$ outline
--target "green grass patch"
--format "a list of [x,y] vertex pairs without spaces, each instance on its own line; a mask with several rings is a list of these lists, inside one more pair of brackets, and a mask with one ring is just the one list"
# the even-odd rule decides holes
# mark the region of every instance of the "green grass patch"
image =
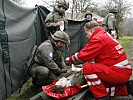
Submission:
[[126,52],[126,53],[128,56],[128,52],[132,39],[133,41],[133,37],[129,36],[122,36],[124,37],[120,37],[119,40],[118,40],[123,47]]
[[20,93],[19,92],[18,90],[10,96],[7,100],[29,100],[29,98],[30,98],[36,94],[35,89],[35,88],[32,84],[32,79],[30,78],[23,86]]

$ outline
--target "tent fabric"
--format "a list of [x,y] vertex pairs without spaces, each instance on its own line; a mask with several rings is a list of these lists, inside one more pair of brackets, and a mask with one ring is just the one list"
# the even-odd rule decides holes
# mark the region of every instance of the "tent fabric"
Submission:
[[[20,87],[20,84],[23,78],[24,78],[24,74],[26,70],[25,64],[31,53],[32,48],[33,50],[34,45],[38,45],[49,37],[47,37],[46,29],[44,21],[49,11],[48,9],[42,6],[37,6],[34,8],[26,8],[19,6],[13,2],[9,0],[0,0],[0,72],[0,100],[4,100]],[[71,45],[69,45],[69,49],[64,50],[66,53],[65,57],[69,56],[82,49],[85,45],[88,40],[85,36],[83,29],[83,27],[86,22],[80,21],[75,21],[69,20],[68,30],[71,41]]]
[[[41,38],[43,34],[44,38],[43,36],[44,41],[46,38],[46,33],[44,33],[41,29],[42,26],[41,21],[38,15],[39,15],[37,11],[41,8],[26,8],[19,6],[13,2],[9,0],[0,0],[0,72],[0,100],[4,100],[10,95],[17,89],[20,87],[20,83],[24,76],[25,69],[26,69],[24,65],[25,65],[26,61],[30,55],[32,49],[35,44],[38,45],[42,42]],[[45,18],[49,10],[42,8],[45,12],[43,15],[44,17]]]
[[70,37],[70,42],[69,49],[66,49],[65,57],[72,55],[76,52],[78,52],[87,44],[88,40],[88,39],[85,34],[84,30],[84,26],[87,21],[78,21],[68,20],[68,33]]
[[36,6],[37,8],[37,17],[38,15],[37,19],[38,17],[38,22],[41,24],[39,26],[41,27],[38,28],[40,32],[39,32],[41,35],[40,39],[39,37],[40,42],[44,42],[43,41],[48,39],[48,34],[46,32],[46,28],[45,23],[46,15],[51,12],[46,8],[43,6]]

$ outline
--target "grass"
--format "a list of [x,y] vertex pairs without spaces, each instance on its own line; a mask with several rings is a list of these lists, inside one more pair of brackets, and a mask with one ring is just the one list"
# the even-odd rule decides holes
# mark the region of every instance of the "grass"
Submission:
[[126,52],[126,53],[128,57],[128,51],[130,47],[131,43],[131,42],[133,39],[133,37],[129,36],[122,36],[124,37],[120,37],[119,40],[118,40],[123,47]]
[[9,100],[30,100],[28,99],[36,94],[35,92],[35,88],[32,84],[32,79],[30,78],[23,86],[20,93],[18,92],[20,91],[17,91],[14,93],[8,98],[6,99]]
[[[21,93],[20,93],[17,91],[8,98],[7,100],[30,100],[28,99],[36,94],[35,91],[35,86],[34,88],[31,81],[31,77],[27,82],[28,83],[25,83],[21,91]],[[120,37],[119,40],[118,40],[123,47],[127,54],[128,54],[128,50],[130,46],[131,42],[133,39],[133,37],[127,36],[122,36],[124,37]]]

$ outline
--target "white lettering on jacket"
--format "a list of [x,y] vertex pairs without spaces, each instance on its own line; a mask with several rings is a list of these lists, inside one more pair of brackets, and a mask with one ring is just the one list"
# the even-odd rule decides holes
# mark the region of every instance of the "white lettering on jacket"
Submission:
[[115,45],[115,49],[119,52],[117,53],[121,54],[125,52],[121,45],[119,43],[116,47]]

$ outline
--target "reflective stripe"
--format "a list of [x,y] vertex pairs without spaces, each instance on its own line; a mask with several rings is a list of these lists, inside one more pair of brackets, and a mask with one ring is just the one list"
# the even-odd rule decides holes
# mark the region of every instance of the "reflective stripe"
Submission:
[[129,63],[128,60],[125,60],[119,63],[114,65],[115,66],[125,65]]
[[87,82],[89,86],[92,85],[97,85],[101,84],[101,81],[99,79],[98,81],[92,82]]
[[115,46],[116,50],[118,50],[122,48],[123,47],[119,44],[120,45]]
[[86,78],[91,79],[97,78],[99,77],[95,74],[91,74],[93,75],[86,75],[85,74]]
[[106,91],[109,92],[109,88],[106,88]]
[[114,65],[115,66],[120,68],[124,68],[131,69],[131,67],[128,61],[129,60],[125,60],[119,63]]
[[[97,85],[101,84],[101,81],[99,79],[98,81],[92,82],[89,81],[87,82],[89,86],[92,85]],[[95,74],[91,74],[93,75],[85,75],[85,78],[88,79],[94,79],[99,77]]]
[[98,81],[92,82],[91,81],[92,85],[97,85],[101,84],[101,81],[99,79]]
[[75,62],[76,62],[74,58],[74,56],[72,56],[72,61]]
[[91,82],[87,82],[89,86],[92,85]]
[[110,96],[114,96],[115,92],[115,87],[111,87],[111,92]]
[[125,68],[132,69],[131,66],[132,65],[126,65],[128,66],[124,66],[121,68]]
[[120,43],[115,39],[110,35],[110,34],[106,34],[111,37],[111,40],[112,38],[115,42]]
[[74,53],[76,54],[74,55],[76,60],[79,62],[84,62],[80,60],[77,55],[78,55],[78,53]]

